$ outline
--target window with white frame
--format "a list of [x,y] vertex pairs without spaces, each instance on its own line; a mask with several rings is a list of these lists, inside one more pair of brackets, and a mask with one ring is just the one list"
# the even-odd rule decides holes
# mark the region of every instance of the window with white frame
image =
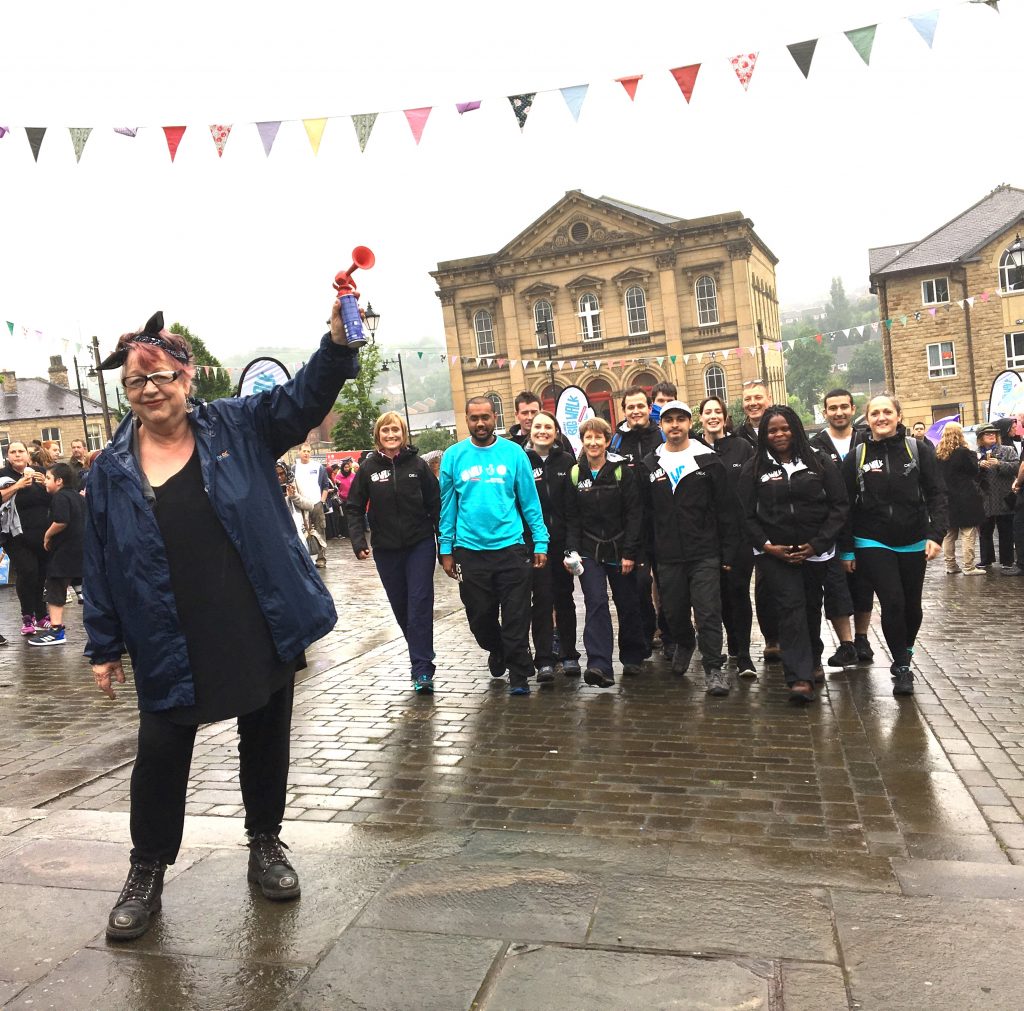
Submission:
[[495,417],[495,424],[496,430],[504,430],[505,424],[503,410],[503,406],[501,398],[498,394],[492,392],[485,395],[491,402],[493,406]]
[[551,303],[546,300],[538,300],[534,306],[534,313],[535,329],[538,349],[546,350],[556,346],[553,311]]
[[1024,291],[1024,267],[1017,267],[1009,248],[1001,256],[999,267],[999,285],[1001,290],[1005,292],[1019,292]]
[[708,275],[703,275],[697,281],[695,286],[698,320],[698,325],[702,326],[718,324],[719,320],[717,301],[717,291],[714,279]]
[[583,341],[597,341],[602,339],[599,302],[596,295],[588,291],[579,298],[579,317],[581,321],[581,334]]
[[955,355],[953,342],[945,341],[927,345],[928,373],[930,379],[950,377],[956,375]]
[[645,294],[642,288],[634,286],[626,290],[625,301],[627,319],[628,335],[631,336],[649,333]]
[[486,310],[480,310],[474,316],[473,322],[476,340],[477,356],[495,355],[495,348],[492,317],[490,312]]
[[948,278],[936,278],[922,281],[922,304],[927,305],[936,304],[949,303]]
[[89,424],[87,427],[87,447],[90,451],[102,448],[102,434],[100,425],[98,424]]
[[43,442],[52,441],[61,442],[60,427],[46,427],[41,430],[41,441]]
[[721,366],[715,365],[711,365],[706,370],[704,375],[705,393],[706,397],[718,397],[724,405],[728,403],[727,399],[725,373]]
[[1006,365],[1006,369],[1024,369],[1024,332],[1009,333],[1005,335],[1005,343]]
[[0,431],[0,456],[4,461],[6,459],[11,440],[9,431]]

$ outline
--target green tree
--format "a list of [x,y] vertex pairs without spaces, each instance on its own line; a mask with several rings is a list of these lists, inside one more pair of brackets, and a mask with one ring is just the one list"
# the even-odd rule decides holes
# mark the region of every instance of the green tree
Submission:
[[822,322],[822,330],[827,333],[851,327],[852,317],[852,310],[844,289],[841,277],[832,277],[829,302],[826,308],[826,317]]
[[373,448],[373,426],[387,399],[376,395],[375,387],[381,370],[381,349],[371,341],[359,351],[360,367],[359,377],[345,382],[334,409],[339,419],[332,429],[331,434],[335,448],[339,450],[360,450]]
[[790,395],[788,399],[788,406],[794,410],[800,418],[805,428],[807,428],[815,423],[813,411],[809,410],[795,395]]
[[[192,348],[194,360],[197,367],[192,390],[193,394],[200,399],[210,401],[234,395],[234,386],[230,377],[222,368],[221,362],[209,352],[201,338],[191,333],[188,327],[176,321],[168,330],[183,337],[188,341]],[[202,366],[214,366],[208,375]]]
[[456,442],[455,437],[445,428],[429,429],[416,434],[412,441],[422,455],[428,452],[436,450],[445,450]]
[[871,342],[860,345],[853,353],[848,364],[848,373],[850,381],[854,383],[865,383],[869,381],[884,381],[885,376],[882,350],[880,342]]
[[805,407],[812,410],[824,390],[834,369],[834,359],[831,351],[824,341],[820,344],[814,340],[799,341],[786,356],[786,385],[791,394],[794,394]]

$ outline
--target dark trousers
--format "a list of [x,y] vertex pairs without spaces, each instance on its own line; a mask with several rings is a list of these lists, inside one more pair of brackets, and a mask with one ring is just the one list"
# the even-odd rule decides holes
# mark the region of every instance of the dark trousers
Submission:
[[523,545],[515,545],[503,549],[484,551],[455,548],[454,553],[460,576],[460,596],[466,610],[469,626],[479,646],[499,665],[510,671],[510,686],[526,685],[533,668],[529,647],[531,576],[531,559]]
[[549,561],[543,568],[531,570],[531,628],[533,644],[533,660],[535,668],[554,666],[556,659],[553,650],[554,624],[553,608],[554,600],[552,575],[555,566],[561,567],[560,561],[549,556]]
[[387,550],[374,547],[373,556],[377,570],[395,617],[408,645],[412,677],[423,675],[432,676],[434,672],[433,621],[434,587],[433,578],[436,558],[434,537],[428,537],[407,548]]
[[830,621],[837,617],[850,617],[854,611],[854,607],[846,572],[837,554],[825,564],[826,570],[824,588],[824,609],[825,617]]
[[858,569],[851,573],[845,573],[855,615],[865,613],[870,614],[873,608],[873,590],[870,583],[862,572]]
[[880,548],[855,550],[857,569],[863,574],[873,588],[879,602],[882,631],[895,666],[908,666],[910,662],[910,651],[913,647],[923,619],[922,594],[927,564],[924,552],[897,552]]
[[639,601],[634,571],[625,576],[617,565],[603,564],[589,558],[583,558],[584,572],[579,578],[583,591],[586,615],[583,638],[587,659],[587,666],[609,675],[613,673],[612,661],[614,641],[608,594],[610,588],[618,620],[618,655],[621,664],[641,664],[647,651],[647,644],[641,622]]
[[995,560],[994,535],[998,530],[999,546],[999,561],[1001,565],[1009,566],[1014,564],[1014,514],[1006,514],[988,517],[979,528],[980,554],[979,565],[986,566],[992,564]]
[[723,620],[725,627],[729,654],[741,658],[750,656],[750,645],[753,616],[750,595],[750,584],[754,569],[754,558],[752,550],[740,551],[729,572],[722,571],[720,578],[720,592]]
[[[675,563],[659,562],[658,575],[663,604],[673,641],[689,649],[698,644],[705,672],[720,668],[724,665],[720,584],[721,565],[718,558]],[[691,607],[695,615],[697,624],[696,644],[690,618]]]
[[653,601],[654,574],[651,563],[638,563],[634,569],[640,613],[642,633],[647,644],[652,643],[658,626],[656,613]]
[[756,557],[756,567],[762,583],[775,602],[780,646],[786,684],[792,684],[796,681],[813,681],[813,674],[820,661],[823,650],[820,628],[827,562],[807,562],[797,565],[779,560],[767,554]]
[[[190,766],[197,726],[174,723],[161,712],[141,712],[137,754],[130,782],[132,858],[173,864],[181,846]],[[279,833],[285,810],[288,777],[290,732],[294,684],[292,679],[261,708],[238,719],[240,786],[246,814],[244,826],[250,835],[262,832]]]
[[761,567],[755,564],[755,589],[754,596],[757,619],[761,634],[766,644],[779,642],[780,628],[778,605],[771,590],[761,575]]
[[47,609],[45,604],[43,591],[45,582],[48,556],[41,543],[37,544],[23,535],[11,539],[8,549],[16,574],[16,589],[22,614],[41,619],[47,617]]
[[555,545],[551,549],[547,567],[550,571],[555,615],[555,624],[558,630],[560,646],[560,659],[578,660],[580,655],[576,647],[577,629],[577,619],[574,595],[575,578],[567,571],[562,563],[565,548]]

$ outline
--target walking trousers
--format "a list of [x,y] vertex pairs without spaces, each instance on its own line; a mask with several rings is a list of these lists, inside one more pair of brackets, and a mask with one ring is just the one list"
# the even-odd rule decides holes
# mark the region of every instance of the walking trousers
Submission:
[[612,662],[614,639],[608,596],[609,586],[615,605],[618,621],[619,661],[624,665],[640,665],[643,661],[647,647],[641,622],[640,607],[634,571],[625,576],[617,565],[606,565],[589,558],[583,558],[584,571],[580,578],[585,604],[584,646],[587,656],[587,667],[602,671],[610,677],[613,673]]
[[824,585],[828,562],[807,562],[797,565],[779,560],[768,554],[757,556],[755,563],[762,582],[776,603],[780,646],[785,680],[790,685],[797,681],[813,682],[814,671],[820,662],[823,648],[820,632]]
[[673,639],[677,643],[690,648],[694,645],[694,632],[689,618],[692,607],[697,623],[696,643],[699,647],[705,672],[722,668],[724,663],[720,587],[721,564],[717,558],[675,563],[658,562],[658,577],[662,603]]
[[[137,754],[130,785],[132,859],[173,864],[180,848],[183,831],[188,780],[197,726],[176,724],[161,712],[140,712]],[[285,686],[272,695],[264,707],[238,718],[240,786],[245,812],[245,829],[251,835],[263,832],[279,833],[284,814],[288,776],[291,716],[295,683],[291,678]]]
[[421,675],[432,676],[435,670],[433,640],[434,573],[436,553],[434,537],[430,536],[407,548],[393,549],[373,548],[373,556],[379,576],[398,624],[408,645],[412,678]]

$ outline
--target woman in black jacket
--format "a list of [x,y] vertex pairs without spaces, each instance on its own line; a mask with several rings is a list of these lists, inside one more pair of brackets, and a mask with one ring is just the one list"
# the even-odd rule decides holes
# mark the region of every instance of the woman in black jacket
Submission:
[[374,426],[375,451],[361,464],[344,505],[352,547],[359,561],[370,558],[363,518],[368,506],[373,536],[373,558],[392,609],[409,649],[413,687],[417,693],[432,694],[434,690],[433,606],[434,598],[433,576],[436,558],[436,537],[440,513],[440,488],[431,468],[418,457],[416,449],[409,446],[409,433],[403,416],[389,411],[377,419]]
[[[985,575],[985,571],[976,565],[978,529],[985,521],[984,499],[980,483],[981,473],[977,454],[967,445],[961,424],[950,421],[945,427],[936,449],[939,474],[946,489],[949,526],[942,543],[947,575]],[[962,538],[963,569],[956,565],[956,543],[958,538]]]
[[923,617],[922,594],[927,560],[938,557],[947,524],[946,498],[932,444],[907,437],[898,400],[884,393],[869,400],[865,412],[871,436],[845,457],[842,471],[850,500],[850,522],[843,538],[843,561],[847,571],[857,570],[867,577],[879,601],[883,634],[892,657],[893,695],[912,695],[914,676],[909,664]]
[[571,473],[572,489],[567,499],[567,551],[581,554],[583,570],[579,577],[584,594],[586,612],[584,638],[588,664],[583,677],[587,684],[602,687],[614,686],[612,667],[613,635],[608,598],[609,585],[616,609],[619,629],[619,658],[626,676],[640,673],[645,647],[634,568],[640,553],[642,525],[641,507],[633,471],[621,457],[607,452],[613,434],[610,425],[601,418],[590,418],[579,427],[584,449]]
[[[566,540],[565,501],[571,488],[570,471],[575,461],[572,455],[563,451],[560,444],[561,433],[557,420],[548,411],[539,411],[532,421],[529,440],[524,448],[530,458],[544,519],[550,538],[548,552],[549,564],[532,571],[532,632],[534,647],[534,659],[538,684],[552,683],[557,662],[566,676],[580,676],[579,653],[576,649],[576,616],[572,576],[561,563],[564,556]],[[556,656],[554,629],[558,629],[558,652]]]
[[839,472],[828,456],[811,448],[798,415],[788,406],[774,406],[767,408],[760,422],[756,455],[741,468],[740,493],[747,531],[756,553],[756,564],[778,606],[782,661],[791,701],[808,702],[815,698],[814,685],[824,647],[820,637],[821,614],[827,562],[834,555],[836,541],[847,519],[847,495]]

